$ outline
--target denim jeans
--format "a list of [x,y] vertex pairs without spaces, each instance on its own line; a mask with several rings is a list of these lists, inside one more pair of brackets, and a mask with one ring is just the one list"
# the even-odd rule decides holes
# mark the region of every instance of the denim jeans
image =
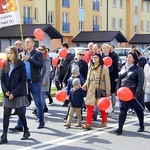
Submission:
[[45,103],[45,95],[46,91],[42,91],[44,92],[41,92],[41,95],[42,107],[44,111]]
[[[41,81],[39,82],[34,83],[28,82],[28,91],[32,94],[33,100],[34,100],[37,112],[37,116],[39,120],[39,122],[44,122],[44,109],[42,104],[41,95],[41,86],[42,82]],[[19,124],[17,125],[21,127],[22,125],[22,123],[19,117],[18,122],[17,124]],[[23,112],[25,115],[26,111],[26,107],[23,107]]]

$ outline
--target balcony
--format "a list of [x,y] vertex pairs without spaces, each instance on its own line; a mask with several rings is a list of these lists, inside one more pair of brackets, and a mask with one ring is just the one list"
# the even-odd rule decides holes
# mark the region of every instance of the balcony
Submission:
[[63,22],[62,25],[62,32],[69,32],[70,30],[70,23],[66,22]]
[[95,11],[99,11],[99,2],[95,1],[97,2],[93,2],[93,10]]
[[62,0],[62,6],[65,7],[69,7],[69,0]]
[[24,24],[32,24],[32,18],[30,17],[24,17]]
[[93,31],[99,31],[99,25],[93,25]]

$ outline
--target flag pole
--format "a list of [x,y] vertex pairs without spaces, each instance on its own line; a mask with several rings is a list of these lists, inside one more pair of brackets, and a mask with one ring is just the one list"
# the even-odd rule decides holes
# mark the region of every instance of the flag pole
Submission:
[[20,28],[21,40],[23,44],[24,42],[23,35],[22,24],[20,24]]

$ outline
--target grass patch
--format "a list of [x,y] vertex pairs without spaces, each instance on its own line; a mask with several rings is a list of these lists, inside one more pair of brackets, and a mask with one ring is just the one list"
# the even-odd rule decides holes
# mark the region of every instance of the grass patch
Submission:
[[3,101],[3,93],[0,93],[0,102]]
[[[56,87],[51,87],[51,93],[56,93],[57,91]],[[3,93],[0,93],[0,102],[4,101],[3,100]]]
[[56,87],[51,87],[51,93],[53,93],[57,92],[57,91]]

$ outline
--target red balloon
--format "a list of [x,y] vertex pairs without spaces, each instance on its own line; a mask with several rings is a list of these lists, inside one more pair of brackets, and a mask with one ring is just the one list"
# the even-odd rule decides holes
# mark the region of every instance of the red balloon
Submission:
[[58,57],[54,57],[52,60],[52,64],[55,68],[58,64],[59,58]]
[[58,101],[64,102],[67,98],[67,94],[64,90],[60,90],[56,92],[55,96]]
[[58,53],[58,54],[61,58],[65,58],[66,57],[68,52],[67,51],[66,49],[60,49]]
[[117,96],[118,96],[120,100],[125,101],[129,101],[133,99],[134,99],[134,94],[133,93],[129,88],[125,87],[122,87],[118,89],[117,92]]
[[112,59],[109,57],[105,57],[103,58],[104,64],[105,66],[110,67],[112,64]]
[[5,63],[5,60],[1,58],[0,59],[0,68],[4,68],[3,67]]
[[34,30],[34,35],[37,40],[42,41],[44,38],[44,34],[43,30],[42,30],[39,28],[38,28]]
[[100,110],[105,110],[109,108],[110,104],[110,100],[106,97],[101,97],[103,98],[100,98],[97,104],[97,105]]

